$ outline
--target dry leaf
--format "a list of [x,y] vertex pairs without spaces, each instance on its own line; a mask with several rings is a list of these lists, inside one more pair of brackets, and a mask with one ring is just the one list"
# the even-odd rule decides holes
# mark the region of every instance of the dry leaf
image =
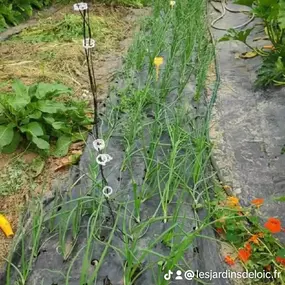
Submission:
[[267,45],[263,46],[263,49],[275,50],[275,47],[272,45]]
[[82,154],[82,151],[74,151],[74,153],[70,155],[56,160],[55,163],[54,171],[58,171],[59,170],[77,163],[77,162]]
[[254,51],[249,51],[251,52],[246,52],[239,55],[240,58],[244,59],[248,59],[256,57],[258,54]]

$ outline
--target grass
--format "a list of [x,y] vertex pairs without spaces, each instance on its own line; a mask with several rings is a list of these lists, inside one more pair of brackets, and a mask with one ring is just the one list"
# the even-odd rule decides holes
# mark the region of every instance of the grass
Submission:
[[[30,259],[38,252],[40,240],[46,236],[44,224],[51,224],[49,235],[56,235],[65,261],[70,261],[69,269],[58,272],[68,285],[75,262],[82,262],[81,274],[79,284],[93,284],[108,252],[112,250],[120,257],[124,284],[133,285],[142,273],[151,272],[154,284],[161,285],[168,283],[162,278],[164,273],[175,268],[183,270],[192,269],[184,253],[192,251],[196,238],[203,237],[203,230],[216,224],[221,219],[219,210],[210,198],[213,194],[212,174],[208,170],[210,147],[207,137],[209,119],[207,109],[203,109],[205,97],[204,92],[207,71],[213,56],[213,46],[209,43],[205,21],[205,1],[197,0],[183,0],[176,3],[175,9],[171,9],[168,2],[154,1],[153,15],[146,20],[135,40],[125,60],[125,64],[120,76],[125,79],[125,87],[113,91],[121,96],[116,106],[109,102],[109,108],[104,119],[109,128],[109,133],[101,135],[108,142],[112,135],[121,135],[125,151],[120,170],[120,174],[127,174],[131,180],[131,188],[118,190],[107,202],[101,193],[97,164],[91,165],[89,173],[85,173],[93,183],[88,196],[83,192],[80,198],[59,199],[54,205],[51,215],[41,212],[39,216],[32,215],[33,225],[29,232],[34,238],[32,249],[27,251],[26,242],[19,243],[22,253],[22,267],[18,269],[10,263],[6,285],[12,285],[16,274],[21,275],[22,285],[28,284],[28,273],[31,266]],[[103,247],[95,267],[90,274],[89,269],[92,256],[97,244]],[[141,182],[137,177],[133,166],[137,160],[145,165],[144,177]],[[78,234],[84,230],[86,234],[86,243],[77,252],[74,250]],[[164,58],[157,82],[153,61],[158,55]],[[143,246],[139,243],[147,234],[150,227],[155,229],[147,243]],[[114,215],[111,219],[111,227],[105,217],[110,215],[110,204]],[[155,247],[162,243],[165,247],[164,253],[157,251]],[[144,210],[150,201],[155,209]],[[227,215],[228,222],[237,218],[231,215]],[[200,208],[206,211],[201,220]],[[139,77],[141,71],[145,71],[145,77]],[[101,232],[107,233],[104,240]],[[197,106],[196,112],[192,106]],[[121,242],[117,243],[119,235]],[[11,269],[16,269],[13,275]],[[67,250],[67,243],[71,244]]]
[[140,8],[147,5],[151,3],[151,1],[149,0],[100,0],[97,2],[103,3],[109,5],[115,5],[128,6],[138,8]]
[[10,165],[1,173],[0,178],[0,196],[12,195],[13,194],[17,193],[24,185],[24,184],[28,183],[29,177],[27,171],[26,173],[27,164],[19,158],[16,162]]
[[[55,20],[55,19],[51,17],[40,21],[37,25],[26,29],[18,35],[14,36],[13,39],[23,41],[27,43],[60,42],[71,42],[81,40],[82,36],[82,20],[79,14],[65,14]],[[98,51],[109,49],[122,37],[125,29],[125,23],[115,16],[110,15],[108,16],[98,16],[92,15],[90,18],[91,27],[93,35],[97,43],[96,47]],[[45,59],[53,59],[54,57],[53,51],[49,51],[45,56],[44,54]]]

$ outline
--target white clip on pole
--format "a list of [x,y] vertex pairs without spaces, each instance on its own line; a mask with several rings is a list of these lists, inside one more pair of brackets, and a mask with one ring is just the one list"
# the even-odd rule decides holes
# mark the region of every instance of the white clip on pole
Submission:
[[108,198],[109,198],[109,196],[113,193],[113,189],[109,186],[105,186],[102,191],[104,196]]
[[88,4],[83,2],[79,3],[77,3],[73,5],[74,11],[83,11],[88,9]]

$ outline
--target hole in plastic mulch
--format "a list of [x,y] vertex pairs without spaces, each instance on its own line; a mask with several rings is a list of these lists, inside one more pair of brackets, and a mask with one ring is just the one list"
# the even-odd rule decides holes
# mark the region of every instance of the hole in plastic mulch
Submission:
[[193,250],[194,253],[199,253],[199,248],[198,247],[194,247]]
[[91,262],[92,267],[93,266],[97,266],[99,262],[97,259],[92,259]]

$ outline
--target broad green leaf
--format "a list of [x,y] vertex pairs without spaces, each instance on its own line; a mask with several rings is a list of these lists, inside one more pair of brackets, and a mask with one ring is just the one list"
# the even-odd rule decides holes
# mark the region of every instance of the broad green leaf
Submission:
[[12,89],[13,89],[17,97],[28,97],[28,87],[25,85],[19,80],[15,80],[12,85]]
[[46,122],[51,125],[55,122],[55,119],[52,117],[44,116],[46,117],[43,117]]
[[0,125],[6,124],[5,125],[9,123],[9,121],[6,116],[0,113]]
[[234,4],[242,5],[252,7],[252,3],[253,4],[255,0],[238,0],[234,1]]
[[61,129],[66,127],[66,123],[62,122],[53,122],[52,125],[53,128],[57,130]]
[[32,140],[36,145],[39,149],[41,149],[45,150],[50,148],[50,146],[48,142],[43,139],[36,137],[32,137]]
[[4,146],[2,149],[2,153],[4,153],[9,154],[14,152],[17,148],[22,138],[21,137],[20,133],[18,132],[14,132],[14,135],[12,141],[9,145]]
[[36,94],[38,86],[38,84],[34,84],[28,87],[28,93],[31,98],[33,98]]
[[43,83],[39,83],[37,87],[37,92],[36,90],[35,96],[39,99],[44,99],[48,97],[55,96],[57,96],[61,94],[68,94],[72,92],[72,90],[64,85],[60,84],[53,84]]
[[10,107],[18,112],[24,111],[23,110],[30,102],[30,98],[28,97],[23,96],[19,96],[12,94],[14,95],[9,96],[6,101],[10,106]]
[[257,18],[258,17],[264,19],[262,20],[270,21],[274,21],[278,19],[279,9],[279,5],[277,1],[280,1],[278,0],[259,0],[259,4],[253,7],[253,11]]
[[21,125],[25,125],[29,123],[30,122],[30,118],[28,117],[27,117],[21,121],[20,124]]
[[13,125],[11,124],[7,124],[9,125],[1,125],[0,128],[0,147],[3,147],[10,144],[12,142],[14,134]]
[[277,1],[279,0],[259,0],[259,5],[261,6],[272,7],[270,6],[274,5],[278,3]]
[[67,135],[62,135],[64,136],[59,137],[56,144],[56,148],[54,152],[54,155],[58,157],[64,156],[68,153],[69,147],[72,142],[72,140],[71,136]]
[[30,113],[29,118],[34,119],[40,119],[41,115],[42,115],[41,111],[37,110],[35,111],[31,114]]
[[39,110],[45,113],[49,113],[52,114],[56,113],[60,111],[64,111],[65,109],[65,107],[63,103],[51,101],[52,100],[40,100],[42,101],[38,101],[37,107],[38,109]]
[[241,237],[236,234],[237,233],[231,232],[227,232],[226,235],[226,240],[230,242],[237,243],[241,242],[242,241]]
[[224,41],[235,40],[240,41],[244,43],[246,43],[247,38],[253,29],[253,28],[248,29],[243,31],[238,31],[232,28],[228,30],[226,35],[224,35],[220,40],[219,38],[219,42]]
[[279,252],[276,253],[276,256],[280,257],[285,258],[285,249],[281,249],[277,251]]
[[21,131],[23,132],[27,132],[31,134],[32,136],[36,137],[44,135],[43,129],[40,123],[36,122],[32,122],[20,128]]

